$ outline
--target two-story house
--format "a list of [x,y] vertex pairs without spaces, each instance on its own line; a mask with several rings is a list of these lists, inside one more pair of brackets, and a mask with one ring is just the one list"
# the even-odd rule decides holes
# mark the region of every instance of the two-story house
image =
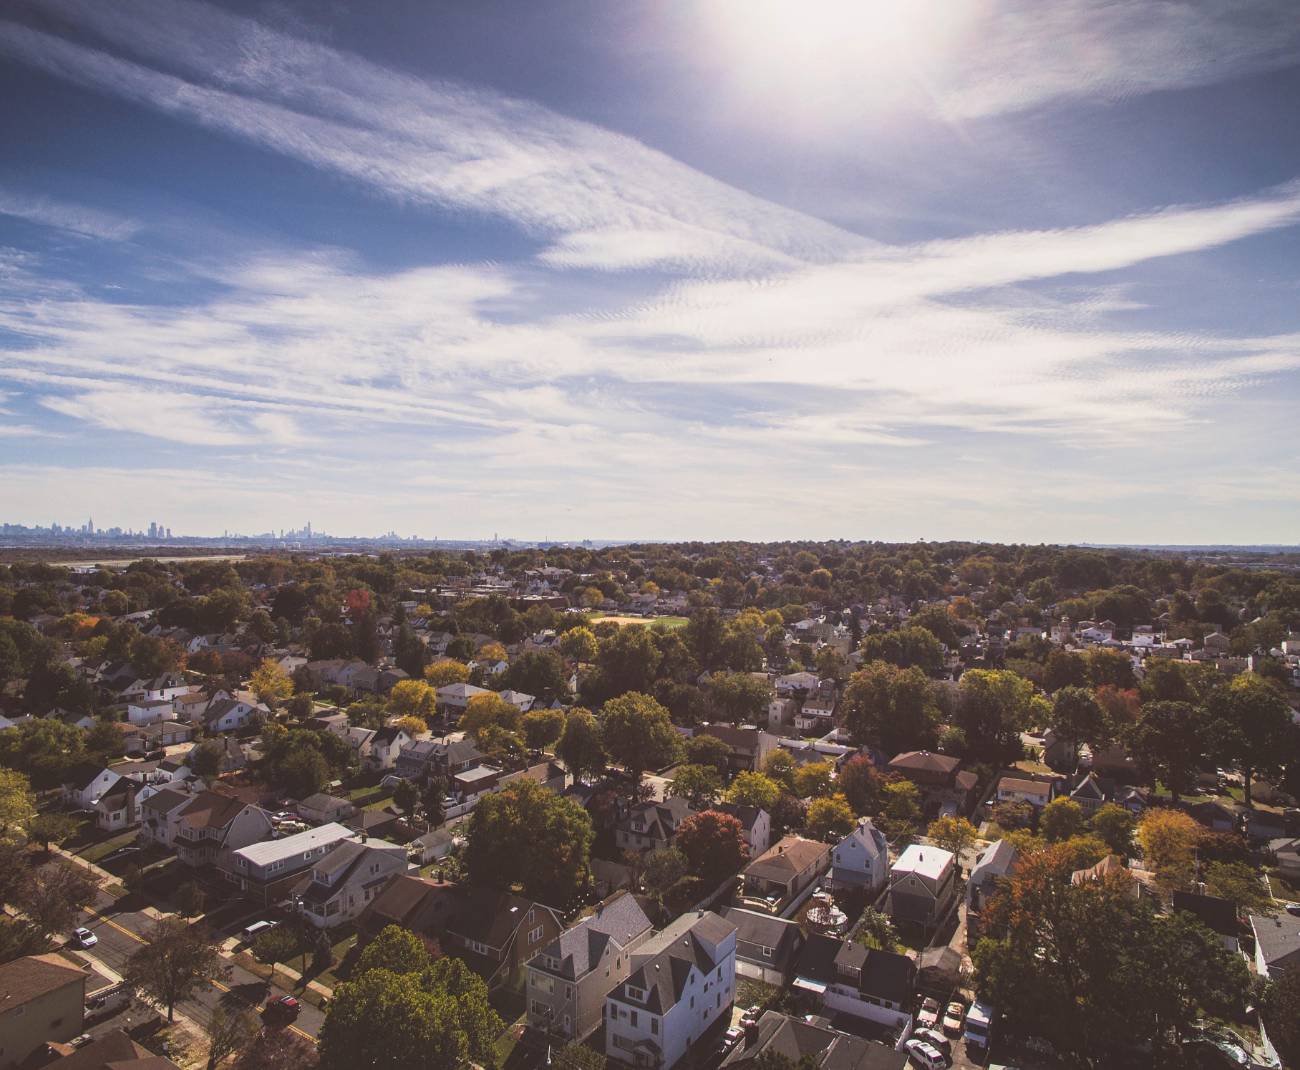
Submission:
[[796,921],[735,907],[729,907],[720,912],[723,918],[737,927],[736,971],[739,975],[753,978],[782,988],[790,978],[804,942],[803,933]]
[[171,788],[165,788],[156,792],[140,804],[141,822],[139,840],[140,846],[155,845],[169,850],[173,848],[179,824],[179,815],[194,798],[189,792]]
[[357,837],[357,832],[335,823],[330,823],[280,839],[258,842],[227,853],[221,860],[222,872],[244,897],[262,905],[270,905],[288,898],[304,872],[312,868],[338,844]]
[[82,762],[72,767],[64,777],[63,788],[63,799],[72,808],[89,810],[94,808],[100,797],[121,779],[120,775],[109,768],[93,762]]
[[631,973],[632,953],[651,937],[652,925],[636,898],[628,892],[620,892],[598,905],[595,911],[558,936],[527,963],[527,1013],[530,1027],[567,1040],[582,1040],[601,1025],[606,996]]
[[975,773],[961,768],[961,760],[953,756],[922,750],[902,753],[894,757],[888,764],[889,770],[915,783],[921,791],[923,809],[928,819],[941,814],[968,814],[973,806],[978,777]]
[[716,723],[705,723],[696,728],[696,735],[709,735],[724,741],[731,750],[730,765],[733,772],[761,770],[768,756],[777,748],[777,737],[764,730],[752,725],[739,725]]
[[911,1008],[914,995],[917,968],[914,960],[903,954],[868,948],[853,941],[837,941],[839,945],[834,958],[835,975],[823,994],[823,1005],[828,1011],[845,1013],[857,1018],[873,1021],[900,1032],[910,1028]]
[[1041,812],[1054,797],[1056,785],[1056,781],[1007,776],[1003,776],[998,781],[995,798],[995,804],[1014,803],[1026,803],[1033,807],[1036,812]]
[[66,1042],[81,1034],[84,1021],[84,1006],[87,972],[57,955],[53,953],[20,957],[0,965],[0,1066],[8,1068],[23,1065],[49,1042]]
[[712,808],[734,817],[740,822],[749,850],[747,855],[751,858],[756,858],[763,854],[771,845],[771,818],[766,810],[755,806],[723,802]]
[[385,771],[394,769],[401,749],[413,741],[404,729],[394,726],[386,726],[376,730],[370,742],[369,752],[365,765],[368,770]]
[[435,761],[441,745],[434,739],[409,742],[400,748],[393,769],[395,775],[420,784],[433,774]]
[[913,844],[905,849],[893,866],[886,910],[896,921],[913,923],[928,931],[937,927],[953,907],[957,892],[958,868],[952,852],[934,846]]
[[489,987],[522,988],[526,979],[525,964],[559,935],[565,929],[559,915],[551,908],[520,896],[479,887],[460,889],[461,900],[457,912],[446,928],[444,950],[460,957],[485,980]]
[[830,882],[833,887],[839,889],[865,889],[870,895],[881,891],[889,880],[890,868],[888,844],[884,835],[869,818],[859,818],[858,826],[833,847]]
[[605,1010],[605,1056],[633,1065],[671,1070],[714,1024],[729,1017],[734,1000],[736,963],[736,927],[713,912],[692,912],[682,916],[634,952],[631,972],[626,980],[607,996]]
[[439,712],[450,721],[454,723],[465,710],[470,699],[477,695],[491,693],[489,690],[469,683],[458,682],[442,686],[436,689],[436,705]]
[[258,719],[267,715],[270,711],[261,704],[249,693],[240,692],[233,696],[215,696],[206,708],[202,716],[204,729],[210,733],[223,733],[243,729]]
[[832,851],[827,844],[789,834],[743,869],[739,906],[780,916],[799,901],[829,867]]
[[356,839],[339,842],[313,866],[305,888],[296,889],[294,894],[305,919],[316,928],[331,928],[355,920],[394,876],[407,873],[411,868],[405,847],[375,839]]
[[635,851],[643,853],[670,846],[680,823],[695,812],[686,800],[679,797],[671,797],[661,802],[648,801],[631,807],[626,815],[615,825],[615,837],[617,845],[621,850]]
[[229,852],[270,838],[274,827],[269,814],[259,807],[246,803],[240,798],[209,790],[197,794],[178,814],[173,841],[177,856],[183,864],[193,867],[221,864]]

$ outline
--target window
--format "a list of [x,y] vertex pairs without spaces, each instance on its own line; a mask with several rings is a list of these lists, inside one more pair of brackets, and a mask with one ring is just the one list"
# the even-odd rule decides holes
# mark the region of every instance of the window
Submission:
[[534,943],[542,938],[544,927],[539,925],[532,929],[528,934],[527,939],[529,943]]
[[630,1024],[635,1028],[638,1024],[638,1012],[634,1010],[630,1012]]
[[763,947],[762,949],[763,957],[768,958],[772,958],[774,954],[774,949],[770,947]]
[[650,1027],[652,1035],[657,1035],[659,1031],[659,1022],[657,1018],[650,1018]]

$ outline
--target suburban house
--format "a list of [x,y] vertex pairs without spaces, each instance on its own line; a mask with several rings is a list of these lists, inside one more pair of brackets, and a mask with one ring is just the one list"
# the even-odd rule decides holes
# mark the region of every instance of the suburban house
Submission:
[[777,737],[755,726],[749,725],[713,724],[705,723],[696,728],[695,734],[712,736],[725,742],[731,749],[730,764],[733,772],[761,770],[767,758],[777,747]]
[[896,921],[911,922],[927,930],[937,927],[953,906],[957,890],[957,865],[953,853],[937,847],[912,844],[905,849],[893,866],[886,910]]
[[138,822],[139,816],[137,797],[140,788],[128,778],[122,777],[100,796],[93,807],[96,827],[103,831],[120,831],[130,827]]
[[820,1070],[902,1070],[909,1065],[907,1052],[895,1051],[892,1047],[838,1031],[822,1018],[814,1022],[768,1010],[760,1018],[751,1040],[732,1049],[721,1065],[725,1067],[743,1068],[763,1058],[782,1057],[794,1065],[807,1058]]
[[756,979],[772,985],[783,986],[789,980],[804,942],[802,930],[795,921],[732,906],[721,911],[721,917],[737,927],[736,958],[736,971],[739,975]]
[[444,744],[436,744],[431,772],[435,775],[449,778],[480,765],[487,757],[471,740],[464,739]]
[[1300,883],[1300,838],[1278,838],[1270,841],[1269,850],[1273,855],[1280,875],[1295,883]]
[[417,740],[406,744],[399,749],[393,768],[395,775],[414,782],[422,782],[436,771],[434,764],[442,745],[433,740]]
[[203,725],[207,732],[216,733],[238,731],[269,712],[266,708],[257,702],[252,695],[240,692],[236,697],[214,697],[203,712]]
[[179,817],[184,808],[195,799],[192,794],[172,788],[164,788],[151,795],[140,804],[141,826],[138,839],[141,845],[154,844],[167,849],[173,849],[179,825]]
[[133,725],[147,725],[171,718],[175,712],[174,700],[161,698],[152,699],[136,699],[127,704],[128,722]]
[[372,770],[392,770],[396,765],[398,756],[402,747],[412,742],[411,738],[401,727],[387,726],[376,731],[370,741],[370,748],[366,767]]
[[428,947],[439,946],[436,934],[442,932],[448,920],[453,917],[459,901],[454,884],[406,874],[402,874],[391,878],[363,911],[357,926],[364,939],[372,939],[389,925],[396,925],[420,935]]
[[358,725],[346,727],[337,734],[348,744],[354,760],[363,767],[368,763],[372,741],[377,733],[376,729]]
[[1026,803],[1033,807],[1036,812],[1041,812],[1054,797],[1056,781],[1043,781],[1019,777],[1003,776],[998,781],[995,797],[995,804],[1016,803]]
[[831,848],[823,843],[789,834],[742,870],[740,906],[779,915],[795,904],[830,866]]
[[823,994],[823,1005],[827,1010],[842,1012],[902,1031],[911,1027],[911,1003],[915,989],[917,967],[913,959],[903,954],[869,948],[852,941],[836,941],[839,946],[834,958],[835,975]]
[[1240,928],[1236,905],[1228,900],[1208,895],[1191,892],[1173,891],[1171,908],[1175,911],[1185,911],[1193,915],[1207,928],[1218,936],[1226,949],[1235,953],[1239,951],[1239,937]]
[[274,833],[270,815],[259,807],[246,803],[240,798],[208,790],[197,794],[178,815],[173,840],[177,855],[183,864],[194,867],[217,864],[230,852],[269,838]]
[[1142,895],[1143,886],[1130,869],[1126,867],[1118,856],[1112,854],[1107,856],[1093,866],[1072,872],[1071,883],[1076,886],[1089,881],[1114,881],[1123,883],[1124,891],[1130,898],[1137,899]]
[[21,957],[0,965],[0,1067],[13,1067],[24,1063],[49,1042],[66,1042],[83,1033],[84,1005],[87,973],[58,955],[51,953]]
[[382,840],[365,839],[341,841],[313,866],[307,886],[294,894],[307,921],[318,928],[331,928],[356,919],[394,875],[405,874],[410,868],[405,848]]
[[833,848],[830,883],[836,889],[861,888],[872,894],[881,890],[888,884],[890,869],[888,844],[884,835],[869,818],[860,818],[857,827]]
[[835,728],[834,715],[836,700],[834,688],[823,685],[817,692],[805,698],[795,720],[796,727],[803,733],[820,735]]
[[1283,912],[1274,917],[1250,915],[1250,925],[1255,937],[1255,964],[1257,973],[1262,977],[1273,978],[1280,972],[1300,969],[1300,919]]
[[923,750],[901,753],[888,762],[888,769],[910,780],[917,785],[921,792],[925,817],[930,818],[944,814],[968,814],[974,802],[973,794],[978,782],[977,774],[960,769],[961,761],[958,757]]
[[979,911],[996,889],[998,882],[1009,877],[1018,860],[1019,854],[1015,847],[1006,839],[999,839],[988,846],[977,855],[966,886],[966,903],[968,911]]
[[119,774],[104,766],[91,762],[82,762],[75,766],[66,774],[63,786],[63,798],[72,808],[89,810],[93,808],[101,796],[121,778]]
[[600,1027],[607,994],[630,975],[632,952],[652,936],[652,924],[634,895],[622,891],[597,906],[595,911],[555,938],[527,963],[527,1011],[529,1027],[570,1040],[581,1040]]
[[298,802],[296,808],[297,812],[304,820],[320,824],[344,821],[357,813],[356,806],[349,800],[321,792],[317,792]]
[[501,699],[515,706],[523,713],[529,712],[537,701],[535,696],[513,690],[506,689],[498,693]]
[[1089,771],[1069,793],[1069,797],[1083,808],[1086,817],[1091,818],[1112,797],[1112,791],[1108,789],[1108,785],[1096,774]]
[[444,951],[458,955],[493,988],[503,985],[510,988],[521,988],[526,981],[525,964],[564,931],[561,917],[550,907],[513,894],[481,888],[463,889],[458,911],[446,928]]
[[671,1070],[716,1021],[727,1020],[734,1000],[736,927],[713,912],[692,912],[682,916],[634,952],[631,973],[605,1000],[605,1056],[630,1064]]
[[280,839],[253,843],[228,853],[221,859],[221,868],[227,879],[237,886],[243,897],[264,905],[271,905],[286,899],[305,871],[312,868],[338,844],[358,836],[354,831],[334,822]]
[[771,840],[771,819],[767,811],[755,806],[722,802],[712,809],[735,817],[740,823],[745,836],[750,858],[756,858],[769,848]]
[[631,807],[626,816],[616,824],[616,842],[619,849],[637,851],[642,853],[669,846],[680,824],[695,812],[685,800],[679,797],[671,797],[661,802],[648,801]]
[[470,699],[477,695],[493,693],[487,689],[462,682],[445,685],[436,689],[436,704],[439,711],[451,720],[457,719],[465,710]]

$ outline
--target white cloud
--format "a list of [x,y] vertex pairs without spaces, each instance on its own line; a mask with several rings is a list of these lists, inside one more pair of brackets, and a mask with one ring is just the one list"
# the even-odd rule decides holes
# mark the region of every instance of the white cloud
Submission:
[[129,238],[139,230],[139,223],[116,214],[43,196],[33,196],[0,187],[0,214],[23,219],[69,232],[77,235],[115,241]]

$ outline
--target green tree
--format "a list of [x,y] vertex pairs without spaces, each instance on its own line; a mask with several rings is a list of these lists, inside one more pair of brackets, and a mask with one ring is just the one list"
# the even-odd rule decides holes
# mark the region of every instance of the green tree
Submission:
[[834,778],[834,763],[828,760],[826,761],[805,763],[797,768],[794,775],[795,792],[802,798],[816,798],[831,795]]
[[795,775],[798,765],[794,758],[787,750],[777,749],[768,756],[763,765],[763,773],[779,785],[783,792],[794,795],[796,791]]
[[1125,743],[1132,758],[1151,776],[1160,780],[1176,799],[1194,786],[1199,769],[1207,762],[1210,746],[1207,722],[1201,711],[1190,703],[1174,701],[1151,701],[1142,706],[1138,721],[1125,731]]
[[252,675],[249,686],[258,699],[272,710],[277,709],[294,694],[293,680],[273,659],[264,659]]
[[654,849],[645,856],[644,863],[643,882],[648,892],[661,904],[667,892],[687,874],[689,866],[686,856],[674,847]]
[[238,1055],[250,1045],[260,1030],[260,1023],[251,1011],[238,1007],[229,1009],[219,1003],[210,1017],[207,1030],[208,1042],[207,1070],[213,1070],[228,1057]]
[[906,780],[897,780],[885,784],[882,794],[883,798],[883,809],[880,823],[890,840],[912,835],[921,817],[919,790],[913,782]]
[[491,887],[506,888],[520,883],[528,896],[557,907],[565,907],[590,881],[589,856],[594,833],[589,815],[579,805],[525,778],[479,800],[468,822],[468,843],[465,858],[471,880]]
[[1207,894],[1231,901],[1244,913],[1269,915],[1274,912],[1276,906],[1258,871],[1250,865],[1238,862],[1210,861],[1204,868],[1202,876]]
[[[0,840],[11,840],[20,839],[24,832],[30,828],[36,815],[35,799],[27,775],[14,769],[0,769]],[[44,844],[48,848],[48,838]]]
[[770,699],[770,686],[766,678],[744,673],[716,673],[708,680],[708,692],[711,705],[718,716],[727,721],[738,722],[758,723],[764,714]]
[[185,881],[177,887],[173,896],[174,903],[179,913],[184,917],[193,917],[203,913],[206,902],[206,893],[195,881]]
[[1083,687],[1068,686],[1060,688],[1054,695],[1048,725],[1067,745],[1071,756],[1069,767],[1073,769],[1077,761],[1079,748],[1082,743],[1104,743],[1108,734],[1104,711],[1091,690]]
[[849,677],[842,704],[842,716],[845,728],[856,744],[878,746],[890,755],[933,744],[938,715],[931,682],[919,668],[904,669],[883,661],[872,661]]
[[703,765],[684,764],[676,767],[673,773],[673,778],[667,790],[667,794],[673,797],[685,798],[695,810],[715,804],[723,792],[722,779],[714,767]]
[[47,854],[51,844],[61,845],[77,833],[81,826],[77,819],[67,814],[51,811],[37,815],[29,822],[28,831],[31,840],[39,844]]
[[719,737],[700,732],[684,740],[685,760],[692,764],[713,766],[722,776],[729,771],[731,760],[731,747]]
[[363,950],[357,960],[352,976],[359,977],[370,970],[386,969],[398,974],[419,973],[431,965],[432,960],[422,940],[414,932],[396,925],[388,925]]
[[1106,803],[1098,809],[1089,822],[1091,828],[1107,845],[1110,851],[1124,859],[1128,858],[1132,851],[1133,838],[1136,822],[1132,814],[1123,807],[1113,803]]
[[560,651],[566,658],[581,663],[590,663],[595,660],[598,650],[598,644],[595,636],[589,628],[582,626],[568,630],[560,637],[559,642]]
[[409,816],[415,813],[419,803],[419,790],[413,782],[403,779],[394,786],[393,801],[395,806],[405,815]]
[[781,790],[778,784],[765,774],[747,771],[742,771],[736,775],[726,795],[726,800],[732,804],[753,806],[771,813],[779,798]]
[[610,756],[628,771],[634,789],[638,787],[643,771],[648,768],[655,769],[671,764],[681,752],[682,747],[667,710],[650,696],[636,692],[628,692],[606,703],[600,714],[601,735]]
[[93,901],[97,890],[97,884],[83,869],[71,863],[56,859],[44,865],[25,869],[16,894],[16,904],[39,930],[48,935],[69,931],[77,921],[82,910]]
[[856,824],[856,816],[843,795],[836,794],[828,797],[815,798],[808,806],[806,817],[806,831],[809,838],[830,842],[837,842],[853,830]]
[[576,779],[580,779],[584,774],[596,773],[604,768],[606,760],[600,724],[591,712],[580,707],[574,707],[567,716],[564,729],[556,749],[556,754]]
[[938,846],[953,853],[959,860],[964,852],[975,844],[977,837],[977,831],[970,821],[960,816],[941,816],[931,823],[927,830],[928,837]]
[[554,650],[545,649],[526,651],[513,660],[505,674],[505,684],[510,688],[536,697],[547,704],[556,699],[567,699],[569,694],[568,675],[562,656]]
[[708,810],[687,818],[679,825],[674,844],[686,858],[691,873],[703,879],[710,889],[727,875],[737,872],[748,858],[748,846],[741,823],[733,816],[718,811]]
[[172,918],[159,921],[148,934],[148,941],[129,958],[123,971],[124,982],[131,988],[149,996],[166,1006],[168,1022],[173,1022],[175,1004],[189,997],[201,985],[212,979],[226,976],[229,970],[218,950],[200,930],[179,919]]
[[970,669],[961,676],[958,693],[957,721],[966,733],[972,751],[984,758],[995,761],[1014,760],[1021,752],[1020,733],[1044,717],[1045,711],[1030,682],[1010,671],[1000,670]]
[[904,627],[897,630],[867,635],[859,646],[863,662],[883,661],[905,669],[914,667],[929,675],[935,675],[943,666],[943,653],[941,643],[930,630],[922,627]]
[[1044,808],[1039,819],[1039,832],[1050,843],[1067,840],[1077,835],[1083,830],[1085,819],[1082,807],[1075,801],[1066,797],[1059,797],[1050,801]]
[[1290,969],[1278,972],[1264,990],[1261,1012],[1268,1034],[1285,1066],[1300,1065],[1300,970]]
[[497,1065],[493,1044],[504,1025],[488,1003],[486,985],[459,960],[446,957],[419,973],[398,973],[382,968],[370,970],[336,988],[320,1034],[320,1064],[323,1070],[354,1070],[358,1067],[401,1067],[405,1070],[452,1070],[474,1062],[489,1068]]
[[1243,673],[1211,693],[1207,704],[1213,732],[1217,739],[1216,753],[1220,753],[1237,764],[1243,775],[1244,802],[1248,807],[1253,805],[1251,792],[1253,778],[1257,773],[1278,774],[1294,751],[1294,729],[1288,704],[1275,687],[1255,673]]
[[889,916],[868,906],[863,913],[861,922],[856,935],[856,941],[866,947],[874,949],[893,952],[899,948],[899,942],[896,930]]
[[524,715],[522,722],[522,729],[526,742],[531,749],[543,751],[553,746],[560,738],[566,725],[565,713],[557,709],[541,709],[531,711]]
[[254,957],[260,962],[268,964],[287,963],[300,951],[300,940],[291,927],[286,925],[279,925],[261,933],[253,940],[250,950]]
[[879,806],[883,782],[869,758],[859,754],[844,764],[840,770],[837,785],[856,814],[863,815],[875,813]]

